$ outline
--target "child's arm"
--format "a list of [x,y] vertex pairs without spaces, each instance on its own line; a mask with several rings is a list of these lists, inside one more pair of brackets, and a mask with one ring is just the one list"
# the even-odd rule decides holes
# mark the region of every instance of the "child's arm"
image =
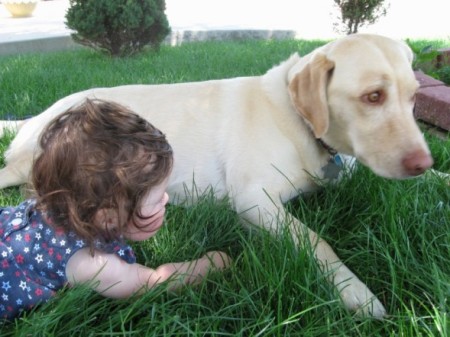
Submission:
[[169,280],[172,289],[177,288],[184,284],[192,284],[200,281],[207,273],[210,269],[223,269],[229,266],[231,260],[225,253],[217,251],[209,252],[199,259],[191,261],[179,263],[169,263],[162,265],[155,269],[152,269],[136,263],[132,264],[127,263],[114,254],[107,254],[96,251],[92,257],[88,248],[83,248],[75,253],[69,260],[66,267],[66,273],[69,283],[73,285],[82,283],[91,282],[93,289],[98,292],[107,297],[116,298],[126,298],[139,291],[143,291],[147,288],[151,288],[162,282]]

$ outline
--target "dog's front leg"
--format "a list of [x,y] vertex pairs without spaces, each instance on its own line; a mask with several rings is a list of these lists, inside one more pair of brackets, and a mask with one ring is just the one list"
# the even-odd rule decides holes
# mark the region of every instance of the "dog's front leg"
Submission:
[[359,316],[370,317],[381,319],[386,315],[386,311],[383,305],[373,293],[339,258],[328,243],[311,230],[294,218],[295,219],[288,220],[290,224],[290,231],[298,242],[307,236],[310,241],[306,243],[311,245],[320,268],[327,276],[328,280],[334,284],[338,290],[341,298],[345,306],[348,310],[355,311]]
[[450,187],[450,174],[442,172],[432,169],[431,169],[426,172],[426,175],[434,175],[439,177],[443,179]]
[[264,206],[250,208],[240,214],[246,219],[253,223],[257,223],[275,234],[279,234],[280,224],[287,225],[290,233],[294,241],[299,248],[305,245],[310,246],[321,269],[327,276],[328,280],[335,285],[345,306],[349,310],[354,311],[361,316],[381,319],[386,315],[386,311],[383,305],[370,290],[339,258],[327,242],[293,216],[286,212],[282,206],[277,206],[272,203]]

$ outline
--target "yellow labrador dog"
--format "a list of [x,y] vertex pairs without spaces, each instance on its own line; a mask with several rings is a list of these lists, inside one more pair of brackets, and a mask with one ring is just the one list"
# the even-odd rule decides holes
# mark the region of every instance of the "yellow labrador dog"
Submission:
[[88,97],[115,101],[132,109],[165,132],[174,149],[175,165],[168,189],[173,202],[183,202],[187,187],[200,192],[212,187],[218,198],[229,197],[235,210],[247,221],[276,233],[281,225],[288,227],[296,243],[302,243],[306,237],[314,248],[315,256],[319,264],[339,291],[345,307],[361,314],[381,318],[386,313],[382,304],[363,282],[345,266],[327,243],[297,219],[284,211],[283,204],[300,193],[317,189],[319,180],[337,178],[340,164],[335,157],[335,151],[355,158],[381,176],[389,178],[405,178],[421,174],[433,164],[427,145],[413,117],[414,96],[418,86],[411,67],[413,53],[404,43],[377,35],[352,35],[332,42],[303,57],[295,54],[262,76],[165,85],[132,85],[86,90],[61,99],[41,114],[17,125],[19,131],[6,153],[6,167],[0,170],[0,188],[27,182],[39,135],[44,126],[54,117]]

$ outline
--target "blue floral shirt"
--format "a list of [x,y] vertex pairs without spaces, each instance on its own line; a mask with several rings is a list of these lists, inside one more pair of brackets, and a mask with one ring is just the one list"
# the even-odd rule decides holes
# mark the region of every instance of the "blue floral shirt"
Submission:
[[[54,296],[55,292],[65,286],[68,282],[65,271],[66,265],[71,256],[81,248],[87,247],[87,243],[81,239],[73,232],[67,233],[57,226],[53,226],[51,217],[35,208],[35,200],[31,199],[25,201],[16,207],[8,207],[0,208],[0,317],[10,319],[16,317],[21,311],[30,309],[39,303],[45,302]],[[96,249],[109,253],[115,254],[128,263],[135,263],[136,261],[132,248],[124,242],[116,241],[106,244],[97,241],[95,245]]]

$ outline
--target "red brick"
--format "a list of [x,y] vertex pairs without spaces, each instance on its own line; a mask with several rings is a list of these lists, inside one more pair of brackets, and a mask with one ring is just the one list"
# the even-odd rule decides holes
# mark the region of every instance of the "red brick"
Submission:
[[446,130],[450,131],[450,88],[445,86],[436,86],[434,87],[427,87],[419,89],[416,98],[416,102],[414,114],[416,118]]
[[420,70],[414,72],[417,80],[418,80],[419,83],[421,88],[431,87],[445,85],[444,83],[429,76],[425,74],[421,71]]

